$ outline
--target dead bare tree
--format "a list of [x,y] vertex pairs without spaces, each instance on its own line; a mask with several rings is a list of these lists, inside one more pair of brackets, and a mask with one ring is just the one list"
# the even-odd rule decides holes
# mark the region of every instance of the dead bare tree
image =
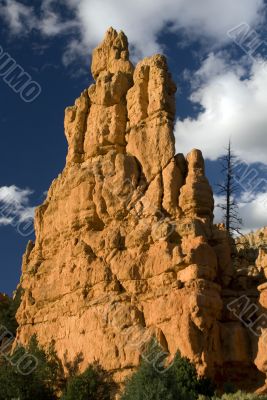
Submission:
[[237,158],[234,154],[231,147],[231,141],[229,141],[228,146],[226,150],[226,154],[220,158],[221,165],[222,167],[221,172],[223,176],[223,182],[217,185],[219,189],[218,194],[223,196],[224,200],[218,207],[223,211],[224,219],[225,226],[231,237],[234,233],[241,234],[240,229],[242,225],[242,220],[239,216],[238,207],[236,200],[236,195],[238,187],[236,184],[234,169]]

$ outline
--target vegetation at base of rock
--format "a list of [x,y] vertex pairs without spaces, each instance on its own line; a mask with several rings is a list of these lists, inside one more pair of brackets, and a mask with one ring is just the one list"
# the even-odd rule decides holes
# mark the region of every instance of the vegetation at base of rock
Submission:
[[[9,400],[17,398],[21,400],[30,400],[34,399],[43,400],[56,400],[56,396],[54,392],[54,380],[58,373],[58,369],[59,367],[56,360],[50,359],[48,355],[42,349],[38,347],[36,339],[34,337],[27,348],[20,347],[15,350],[11,360],[7,357],[1,355],[0,362],[0,400]],[[19,368],[19,362],[15,363],[14,360],[20,360],[25,355],[25,351],[38,359],[37,367],[28,375],[22,374]]]
[[2,295],[0,301],[0,325],[5,327],[7,329],[15,336],[18,325],[15,316],[20,303],[21,294],[19,290],[18,290],[15,295],[13,299],[6,295]]
[[[14,399],[27,400],[37,399],[46,400],[111,400],[116,388],[116,385],[98,363],[91,364],[83,373],[78,374],[78,368],[83,356],[79,353],[73,362],[67,362],[67,356],[64,357],[64,365],[58,357],[53,341],[46,351],[38,345],[37,338],[33,336],[27,348],[18,347],[12,355],[12,360],[18,360],[26,353],[35,357],[38,361],[36,368],[28,375],[22,374],[17,365],[2,354],[0,358],[0,400],[10,400]],[[177,353],[171,365],[165,362],[166,355],[158,345],[149,343],[148,349],[144,354],[142,363],[139,368],[126,382],[126,387],[120,400],[245,400],[267,400],[267,396],[258,396],[254,394],[247,394],[240,391],[220,396],[214,395],[214,386],[208,378],[199,378],[193,364],[186,358]]]
[[[65,400],[109,400],[114,383],[107,377],[105,371],[97,364],[90,365],[82,374],[78,375],[78,367],[83,358],[80,353],[73,362],[68,362],[66,353],[64,359],[64,365],[58,357],[53,342],[46,351],[38,345],[37,338],[33,336],[27,348],[19,346],[12,355],[0,353],[0,400],[9,400],[13,399],[28,400],[38,399],[39,400],[56,400],[60,399]],[[36,367],[28,375],[21,373],[20,362],[26,353],[37,360]]]
[[90,365],[82,374],[73,377],[68,381],[66,389],[61,399],[62,400],[110,400],[110,392],[111,390],[110,383],[106,380],[105,373],[98,364]]
[[[127,380],[124,393],[121,398],[121,400],[159,400],[163,399],[168,400],[197,400],[199,394],[210,396],[214,395],[214,388],[211,382],[207,379],[199,379],[195,367],[188,359],[184,358],[177,352],[172,364],[168,366],[167,364],[159,369],[157,366],[158,359],[156,355],[154,358],[148,353],[152,350],[149,349],[136,373],[135,373]],[[162,354],[162,350],[158,347],[158,354]],[[153,349],[153,354],[156,354],[155,349]]]
[[223,397],[216,397],[218,396],[212,397],[213,398],[203,396],[199,396],[198,400],[267,400],[267,396],[261,396],[254,394],[250,394],[239,391],[233,394],[225,394],[221,396]]

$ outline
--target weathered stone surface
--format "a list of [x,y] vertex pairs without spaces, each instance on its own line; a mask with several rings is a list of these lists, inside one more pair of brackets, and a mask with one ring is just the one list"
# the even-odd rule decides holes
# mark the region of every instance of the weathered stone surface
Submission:
[[145,59],[138,64],[133,75],[134,83],[133,87],[128,91],[127,100],[128,117],[127,152],[135,156],[141,165],[145,178],[149,182],[169,164],[174,156],[174,147],[173,124],[175,113],[175,95],[176,88],[168,71],[167,65],[165,57],[160,55],[156,55]]
[[98,78],[100,73],[104,71],[105,72],[107,71],[113,73],[120,72],[132,75],[133,71],[133,66],[129,60],[128,42],[127,38],[123,32],[118,33],[111,27],[107,32],[103,42],[93,51],[92,64],[91,69],[94,79]]
[[[119,383],[138,366],[144,343],[155,335],[164,348],[173,355],[178,350],[194,362],[200,374],[207,373],[219,380],[226,368],[255,368],[255,351],[247,350],[257,342],[248,335],[241,321],[226,308],[230,300],[237,298],[243,286],[250,288],[255,299],[255,284],[259,279],[254,264],[239,266],[242,273],[236,274],[233,268],[230,242],[223,226],[213,226],[213,195],[205,174],[203,158],[199,150],[194,150],[185,157],[174,152],[173,124],[175,113],[175,87],[163,56],[155,55],[140,62],[134,69],[129,60],[127,40],[124,34],[110,29],[101,45],[93,52],[92,73],[96,82],[76,100],[75,105],[66,109],[65,130],[68,143],[68,154],[64,170],[52,183],[45,201],[36,211],[35,218],[36,241],[28,244],[23,260],[21,284],[23,291],[22,302],[17,314],[19,325],[17,340],[26,344],[34,333],[45,347],[54,339],[60,359],[67,350],[67,359],[72,360],[82,351],[84,358],[81,369],[96,359]],[[266,371],[262,361],[258,361],[259,369]]]
[[181,189],[181,194],[179,200],[179,204],[183,212],[187,215],[193,215],[197,217],[208,218],[212,219],[213,215],[213,211],[214,203],[212,191],[207,179],[205,176],[204,165],[204,161],[200,150],[194,149],[187,155],[188,173],[186,179],[185,185]]

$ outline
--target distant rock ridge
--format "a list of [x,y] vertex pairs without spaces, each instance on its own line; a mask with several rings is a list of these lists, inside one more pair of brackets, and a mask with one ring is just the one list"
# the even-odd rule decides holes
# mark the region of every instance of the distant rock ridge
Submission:
[[[231,376],[238,385],[256,388],[263,385],[265,375],[255,367],[257,340],[238,318],[229,312],[226,305],[247,291],[243,288],[236,290],[230,242],[223,226],[213,226],[213,194],[205,174],[204,162],[201,151],[194,149],[186,157],[175,153],[174,127],[176,87],[169,73],[165,56],[157,55],[144,59],[134,68],[129,59],[127,36],[110,28],[106,34],[104,41],[94,50],[92,60],[92,74],[96,82],[83,92],[72,107],[67,107],[65,115],[65,131],[68,144],[68,153],[64,170],[52,183],[44,203],[36,210],[35,219],[36,241],[28,244],[23,260],[21,284],[23,291],[22,302],[17,314],[19,325],[17,339],[24,345],[34,333],[45,347],[54,339],[59,356],[63,359],[65,351],[70,360],[82,351],[84,358],[81,368],[96,360],[120,383],[139,365],[143,344],[154,335],[166,351],[173,355],[178,350],[194,362],[200,374],[208,374],[219,382]],[[262,281],[253,280],[252,300],[258,301],[256,286]],[[265,373],[265,364],[260,362],[260,369]]]

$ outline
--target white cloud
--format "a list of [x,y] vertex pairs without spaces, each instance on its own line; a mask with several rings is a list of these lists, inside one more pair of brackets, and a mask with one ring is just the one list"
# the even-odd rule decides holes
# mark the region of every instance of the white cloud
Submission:
[[52,36],[68,32],[75,28],[78,28],[77,21],[71,19],[69,20],[63,20],[61,16],[54,10],[54,6],[57,2],[53,0],[42,0],[41,7],[41,17],[37,21],[35,28],[40,30],[43,35]]
[[210,39],[218,45],[228,41],[227,31],[244,21],[253,26],[261,21],[261,10],[264,4],[263,0],[234,0],[227,0],[223,2],[219,0],[137,0],[94,0],[69,0],[69,4],[75,9],[83,40],[89,47],[93,46],[101,40],[108,26],[112,26],[116,29],[124,30],[130,41],[140,55],[145,56],[160,50],[158,42],[158,34],[168,25],[173,32],[185,32],[190,40],[205,38]]
[[[244,21],[251,26],[255,26],[263,21],[263,10],[264,0],[223,0],[145,0],[68,0],[64,1],[48,0],[41,0],[41,17],[32,16],[32,7],[26,7],[16,0],[5,0],[1,8],[2,12],[9,24],[11,30],[25,32],[25,25],[27,30],[31,30],[33,27],[45,35],[56,35],[74,28],[80,37],[74,37],[74,41],[79,39],[84,48],[91,50],[102,38],[109,26],[124,30],[135,49],[135,54],[140,56],[149,55],[160,50],[158,37],[163,28],[168,29],[173,32],[183,32],[191,42],[194,39],[207,39],[211,41],[212,45],[219,46],[230,40],[226,32]],[[59,15],[54,6],[62,3],[73,12],[74,16],[66,20],[63,15]],[[29,11],[28,18],[25,10]]]
[[17,1],[13,0],[6,0],[0,7],[0,15],[5,19],[9,26],[13,34],[17,34],[23,31],[25,33],[31,30],[35,26],[36,20],[34,13],[34,8],[29,6],[25,6],[25,5]]
[[27,204],[29,200],[29,196],[32,194],[32,191],[28,189],[21,189],[19,188],[14,185],[10,186],[6,186],[0,187],[0,201],[1,201],[8,204],[14,204],[18,206],[22,204]]
[[0,227],[1,225],[4,226],[11,225],[13,221],[13,218],[4,217],[0,217]]
[[[241,198],[237,199],[238,208],[239,216],[242,220],[241,232],[244,234],[249,232],[254,231],[264,226],[267,226],[267,193],[256,193],[246,192],[242,194]],[[225,201],[224,200],[223,197],[215,195],[214,198],[215,202],[214,217],[214,222],[219,223],[223,222],[223,211],[217,206]]]
[[21,189],[14,185],[10,186],[4,186],[0,187],[0,225],[4,226],[9,225],[15,226],[20,223],[33,220],[34,212],[34,207],[29,206],[29,197],[33,192],[28,189]]
[[241,217],[243,221],[243,233],[246,233],[264,226],[267,226],[267,193],[257,193],[253,198],[248,201],[244,201],[240,200],[239,207],[239,212]]
[[202,106],[202,110],[196,119],[188,118],[182,121],[178,120],[176,124],[175,132],[177,151],[186,153],[193,147],[200,148],[207,159],[215,160],[224,153],[227,142],[231,138],[233,150],[240,158],[249,163],[260,162],[267,165],[267,137],[266,133],[267,125],[267,64],[254,61],[248,78],[244,76],[244,68],[231,62],[219,55],[210,54],[194,77],[200,86],[194,90],[191,96],[191,101]]
[[54,0],[42,0],[40,12],[40,17],[37,16],[36,11],[33,6],[27,6],[16,0],[4,0],[0,6],[0,13],[7,23],[10,29],[10,33],[14,35],[21,34],[25,34],[29,32],[33,29],[38,30],[43,35],[48,36],[52,36],[68,32],[74,28],[78,28],[76,20],[71,20],[63,21],[60,14],[53,10],[56,3]]
[[80,59],[81,56],[86,56],[87,54],[86,50],[84,46],[80,41],[76,39],[72,39],[68,44],[65,49],[62,59],[63,65],[67,67],[74,62]]

